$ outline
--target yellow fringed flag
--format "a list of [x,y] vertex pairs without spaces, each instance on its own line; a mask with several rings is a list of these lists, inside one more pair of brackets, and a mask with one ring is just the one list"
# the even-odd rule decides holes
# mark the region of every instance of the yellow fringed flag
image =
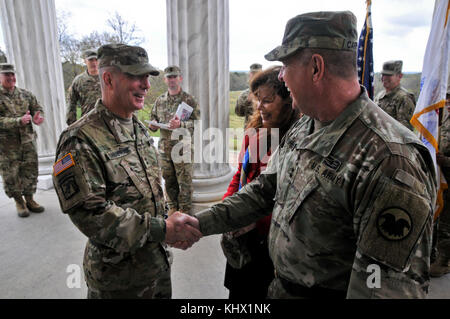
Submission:
[[436,155],[438,151],[439,129],[439,110],[445,106],[445,101],[448,77],[448,69],[450,50],[449,42],[450,40],[450,25],[449,20],[450,4],[450,0],[436,0],[434,10],[431,29],[424,58],[421,80],[421,90],[414,114],[410,122],[420,133],[422,142],[427,146],[433,158],[435,166],[438,186],[437,203],[434,217],[437,218],[442,210],[443,206],[443,190],[447,188],[447,184],[436,161]]

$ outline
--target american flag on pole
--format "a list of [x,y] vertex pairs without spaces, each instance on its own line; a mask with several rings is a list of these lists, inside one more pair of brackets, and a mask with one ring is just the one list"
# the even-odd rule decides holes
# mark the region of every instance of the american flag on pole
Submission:
[[53,168],[54,176],[57,176],[65,170],[69,168],[70,167],[75,165],[75,163],[71,154],[72,153],[69,153],[66,155],[57,162],[54,164]]
[[439,186],[435,216],[436,219],[443,207],[442,191],[448,186],[436,161],[436,155],[438,151],[439,131],[439,110],[445,106],[445,101],[448,77],[448,70],[450,50],[450,25],[449,20],[450,4],[450,0],[436,0],[434,10],[431,29],[425,53],[421,81],[421,89],[414,114],[410,122],[417,129],[420,134],[422,141],[429,150],[433,158],[435,166],[438,186]]
[[358,60],[357,58],[358,75],[359,81],[366,89],[370,98],[373,100],[374,96],[374,77],[373,54],[373,34],[371,14],[371,0],[367,0],[367,10],[365,22],[359,39],[358,46]]

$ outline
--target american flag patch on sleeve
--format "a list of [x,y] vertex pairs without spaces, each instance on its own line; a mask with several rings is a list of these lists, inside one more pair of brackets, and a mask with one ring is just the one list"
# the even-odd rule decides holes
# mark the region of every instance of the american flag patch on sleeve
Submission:
[[75,165],[75,163],[71,154],[72,153],[69,153],[66,155],[58,161],[53,165],[53,172],[54,176],[57,176],[64,171],[69,168]]

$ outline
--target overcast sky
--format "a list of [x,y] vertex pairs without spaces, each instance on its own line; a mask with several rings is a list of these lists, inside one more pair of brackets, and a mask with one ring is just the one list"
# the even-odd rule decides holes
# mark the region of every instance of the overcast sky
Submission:
[[[289,19],[299,14],[313,11],[346,10],[352,11],[358,19],[358,33],[360,33],[365,17],[366,5],[364,0],[229,0],[230,8],[230,71],[247,70],[250,64],[259,61],[265,68],[273,63],[264,60],[265,54],[281,43],[286,23]],[[399,59],[404,61],[403,72],[418,72],[422,70],[423,59],[431,25],[434,1],[430,0],[372,0],[372,12],[374,32],[374,50],[375,72],[380,72],[384,60]],[[135,24],[141,31],[139,35],[145,37],[145,42],[141,45],[148,51],[151,63],[161,69],[167,66],[166,19],[166,0],[55,0],[57,10],[63,10],[72,14],[67,22],[70,32],[79,37],[87,35],[93,31],[107,31],[106,20],[116,11],[126,20]],[[0,46],[4,49],[3,39],[0,37]]]

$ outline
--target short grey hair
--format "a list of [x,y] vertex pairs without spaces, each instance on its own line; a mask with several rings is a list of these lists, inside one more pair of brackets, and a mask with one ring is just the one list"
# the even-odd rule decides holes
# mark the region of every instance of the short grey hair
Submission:
[[297,58],[301,64],[305,64],[309,62],[313,54],[318,54],[323,57],[325,66],[329,72],[335,76],[346,79],[350,78],[357,75],[357,51],[342,51],[330,49],[321,49],[307,48],[300,50],[297,54]]
[[104,88],[104,84],[103,75],[105,72],[109,72],[113,74],[116,74],[122,71],[116,66],[107,66],[99,69],[99,73],[101,89],[103,90]]

